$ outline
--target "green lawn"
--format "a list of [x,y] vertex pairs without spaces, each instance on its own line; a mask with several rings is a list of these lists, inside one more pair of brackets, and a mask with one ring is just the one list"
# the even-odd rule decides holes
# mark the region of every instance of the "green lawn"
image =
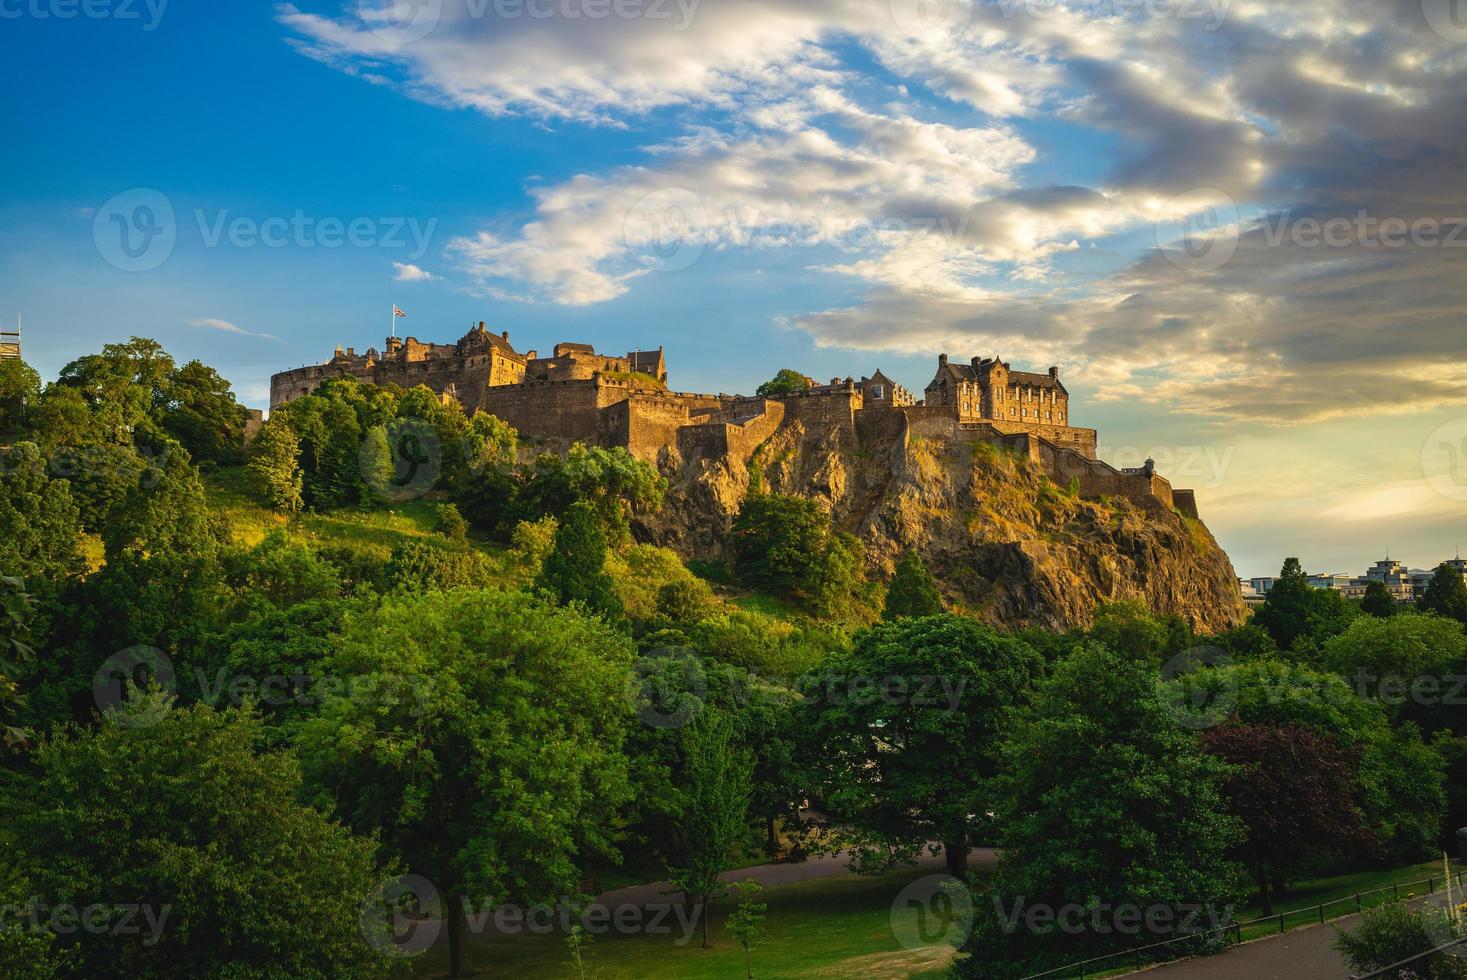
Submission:
[[[1325,913],[1326,920],[1355,912],[1355,894],[1362,894],[1361,907],[1366,908],[1392,901],[1391,885],[1397,885],[1400,899],[1427,894],[1427,877],[1435,878],[1435,889],[1442,889],[1443,868],[1440,860],[1393,869],[1363,871],[1336,875],[1292,884],[1285,898],[1275,902],[1275,916],[1266,922],[1243,929],[1243,939],[1250,939],[1278,932],[1277,913],[1284,913],[1285,930],[1319,922],[1318,909],[1309,907],[1328,902]],[[1238,912],[1237,919],[1244,922],[1259,918],[1264,914],[1255,901]],[[1413,887],[1406,887],[1411,882],[1421,882]],[[1454,865],[1453,872],[1461,869]]]
[[[753,950],[754,975],[762,980],[777,978],[869,978],[942,977],[954,950],[944,942],[912,949],[903,948],[897,932],[914,933],[917,912],[909,907],[892,912],[893,903],[906,884],[931,873],[909,869],[875,877],[840,875],[766,889],[761,899],[769,905],[765,936]],[[708,980],[744,977],[742,952],[724,932],[724,917],[731,903],[717,904],[710,922],[711,949],[703,950],[696,934],[683,941],[681,925],[670,915],[671,936],[599,934],[589,945],[587,977],[615,980],[655,977],[671,980]],[[574,977],[561,932],[545,935],[481,936],[471,939],[471,963],[485,976],[541,978]],[[446,939],[414,963],[414,977],[446,976]]]
[[[385,560],[396,545],[434,533],[437,523],[437,500],[421,498],[384,506],[344,508],[327,513],[304,512],[290,517],[275,513],[261,505],[249,489],[244,468],[227,468],[214,471],[205,477],[205,488],[210,508],[226,522],[236,543],[246,546],[256,545],[271,531],[283,529],[293,538],[311,543],[351,547],[376,554]],[[496,558],[502,550],[484,542],[471,540],[472,545]]]

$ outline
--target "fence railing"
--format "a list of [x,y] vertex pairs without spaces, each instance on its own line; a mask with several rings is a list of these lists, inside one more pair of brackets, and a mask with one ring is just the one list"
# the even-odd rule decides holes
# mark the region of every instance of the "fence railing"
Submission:
[[[1224,939],[1231,933],[1234,942],[1242,942],[1244,931],[1257,926],[1277,924],[1279,934],[1287,932],[1287,921],[1307,914],[1309,920],[1324,924],[1330,917],[1325,914],[1329,907],[1344,905],[1346,909],[1333,917],[1364,911],[1366,897],[1390,892],[1393,900],[1400,900],[1402,891],[1426,884],[1426,895],[1434,894],[1438,884],[1447,884],[1445,875],[1433,875],[1425,878],[1357,892],[1349,896],[1241,922],[1228,923],[1185,936],[1176,937],[1143,946],[1091,958],[1039,973],[1028,975],[1022,980],[1084,980],[1113,972],[1128,966],[1139,968],[1148,963],[1161,961],[1154,954],[1165,947],[1182,946],[1184,950],[1166,958],[1173,959],[1186,954],[1184,944],[1204,944],[1207,939]],[[1457,888],[1463,888],[1463,871],[1452,871],[1451,876]]]

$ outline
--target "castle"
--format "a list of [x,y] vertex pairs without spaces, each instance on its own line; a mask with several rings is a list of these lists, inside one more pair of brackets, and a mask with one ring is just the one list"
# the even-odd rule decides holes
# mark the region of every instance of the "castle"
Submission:
[[996,356],[955,364],[943,353],[922,401],[878,370],[869,377],[836,379],[793,392],[768,397],[670,392],[664,350],[628,352],[624,357],[598,354],[590,344],[560,343],[544,359],[534,350],[519,354],[510,344],[508,331],[495,334],[482,321],[454,344],[422,344],[414,338],[389,338],[381,352],[338,348],[330,360],[272,376],[271,409],[309,393],[328,378],[350,376],[371,384],[423,385],[462,404],[466,412],[486,411],[508,422],[529,442],[558,448],[578,441],[622,448],[662,469],[702,458],[747,463],[761,444],[784,426],[798,426],[809,439],[834,439],[840,446],[856,449],[881,439],[945,438],[994,442],[1030,458],[1061,486],[1077,485],[1083,496],[1113,495],[1197,517],[1193,491],[1175,489],[1150,466],[1132,470],[1117,469],[1096,458],[1097,431],[1069,426],[1068,395],[1054,366],[1045,374],[1016,371]]

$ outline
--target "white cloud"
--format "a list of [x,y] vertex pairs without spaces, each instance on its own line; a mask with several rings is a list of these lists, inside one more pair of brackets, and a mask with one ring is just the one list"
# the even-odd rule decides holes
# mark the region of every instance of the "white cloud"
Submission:
[[394,281],[401,282],[426,282],[433,281],[438,278],[415,264],[392,262],[395,272]]
[[281,342],[281,338],[268,333],[246,330],[226,320],[214,318],[204,318],[188,322],[190,326]]
[[[677,269],[736,248],[839,275],[866,291],[858,300],[791,319],[819,345],[907,351],[974,350],[1038,364],[1063,363],[1071,377],[1095,379],[1128,400],[1221,417],[1284,424],[1467,402],[1462,373],[1441,366],[1467,360],[1460,322],[1467,286],[1455,248],[1298,247],[1273,242],[1241,214],[1209,230],[1213,239],[1237,240],[1237,252],[1220,268],[1178,267],[1179,243],[1152,230],[1167,201],[1205,187],[1217,199],[1306,219],[1367,212],[1378,218],[1443,218],[1459,213],[1467,156],[1467,45],[1452,45],[1426,27],[1418,0],[1301,0],[1287,5],[1245,1],[1158,5],[1160,17],[1130,5],[1042,0],[919,6],[917,0],[702,0],[683,21],[473,17],[468,0],[444,0],[443,18],[421,39],[401,44],[358,15],[324,16],[283,4],[277,15],[307,55],[434,103],[561,124],[660,128],[638,162],[597,169],[530,190],[534,214],[521,224],[498,223],[452,241],[448,256],[485,294],[574,305],[600,303],[655,282],[650,269]],[[656,111],[678,107],[671,136]]]

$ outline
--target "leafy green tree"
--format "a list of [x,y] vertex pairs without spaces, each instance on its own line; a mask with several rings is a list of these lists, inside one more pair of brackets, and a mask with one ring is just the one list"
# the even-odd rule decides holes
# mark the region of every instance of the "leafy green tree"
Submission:
[[[1275,659],[1260,659],[1202,670],[1177,678],[1164,688],[1175,712],[1188,702],[1208,705],[1213,716],[1230,717],[1245,725],[1301,726],[1335,739],[1340,748],[1358,752],[1356,800],[1374,839],[1373,849],[1380,858],[1405,862],[1426,858],[1439,830],[1445,803],[1443,762],[1411,724],[1392,729],[1385,705],[1361,697],[1342,676]],[[1192,716],[1194,726],[1202,719]]]
[[58,580],[79,575],[85,567],[80,547],[81,520],[67,481],[51,478],[47,471],[47,462],[33,443],[24,442],[11,446],[0,461],[0,569],[28,580]]
[[708,948],[710,902],[725,892],[720,876],[729,866],[734,847],[748,836],[747,816],[752,790],[753,757],[736,742],[732,720],[718,708],[704,708],[683,731],[683,765],[677,777],[681,798],[679,864],[668,868],[671,883],[701,908],[703,948]]
[[718,600],[707,583],[697,577],[666,582],[660,586],[657,593],[657,614],[672,624],[696,624],[714,614],[718,607]]
[[[40,742],[29,757],[34,773],[6,781],[0,799],[11,852],[43,907],[96,908],[104,929],[83,929],[64,937],[81,976],[378,977],[386,972],[386,960],[363,939],[358,913],[362,902],[381,879],[370,840],[356,838],[295,798],[301,782],[291,755],[255,752],[261,725],[246,711],[217,712],[205,706],[174,708],[162,693],[152,693],[122,712],[108,715],[97,729],[62,731]],[[124,917],[129,906],[143,911]]]
[[536,583],[537,588],[546,591],[561,603],[580,602],[589,610],[613,620],[621,619],[623,611],[610,576],[605,571],[607,548],[600,522],[592,505],[584,500],[569,506],[555,534],[554,546],[546,557]]
[[26,431],[29,411],[41,395],[41,382],[39,374],[19,358],[7,358],[0,361],[0,444],[9,444],[19,440]]
[[468,525],[456,506],[451,503],[438,504],[435,510],[437,521],[437,531],[452,541],[463,542],[467,535]]
[[392,501],[395,490],[393,482],[396,475],[396,468],[386,426],[377,425],[367,428],[360,451],[360,466],[364,499],[381,505]]
[[59,448],[51,460],[52,475],[64,477],[70,483],[72,496],[79,509],[83,527],[87,530],[100,533],[110,520],[113,511],[143,479],[152,479],[155,460],[144,458],[133,446],[108,443],[97,443]]
[[1041,685],[1033,707],[1003,744],[1003,792],[993,807],[1003,817],[999,861],[986,897],[974,899],[975,926],[954,969],[957,976],[996,979],[1025,975],[1138,944],[1107,921],[1108,928],[1075,934],[1056,929],[1023,929],[1030,910],[1134,906],[1171,909],[1176,913],[1147,938],[1157,942],[1180,929],[1189,906],[1228,907],[1238,894],[1239,874],[1226,854],[1244,838],[1240,820],[1227,813],[1222,789],[1228,767],[1198,747],[1195,731],[1185,725],[1157,686],[1154,670],[1093,643],[1078,649]]
[[514,901],[528,904],[578,892],[579,862],[612,854],[617,812],[628,796],[627,763],[622,751],[629,714],[627,696],[632,654],[630,640],[595,618],[515,592],[462,590],[383,600],[379,609],[349,621],[328,666],[334,676],[350,679],[351,696],[332,697],[302,731],[300,751],[312,779],[351,825],[364,831],[378,830],[400,852],[410,870],[431,879],[447,899],[451,972],[456,977],[467,973],[465,901],[469,897],[490,906]]
[[[837,533],[828,536],[823,550],[811,565],[808,576],[800,591],[808,609],[820,617],[830,619],[856,609],[861,605],[857,595],[863,583],[864,546],[858,538],[848,533]],[[865,614],[857,611],[856,616],[864,622]]]
[[731,888],[738,899],[738,904],[726,921],[726,927],[743,951],[746,970],[746,980],[753,980],[751,950],[754,944],[763,937],[762,923],[768,910],[767,904],[755,900],[762,891],[762,886],[753,878],[731,884]]
[[462,545],[446,547],[440,544],[424,541],[400,545],[393,550],[390,560],[382,569],[379,585],[382,591],[417,593],[466,588],[483,588],[493,584],[497,576],[493,562],[480,551]]
[[34,601],[26,591],[23,580],[13,576],[0,576],[0,748],[9,748],[26,741],[27,731],[15,724],[17,710],[26,703],[20,683],[29,677],[37,655],[31,645],[31,621],[34,610]]
[[1453,685],[1452,676],[1460,676],[1467,662],[1467,637],[1460,623],[1440,616],[1403,613],[1384,620],[1366,616],[1356,620],[1346,631],[1325,642],[1320,658],[1321,665],[1343,676],[1362,697],[1374,698],[1387,705],[1396,717],[1427,723],[1434,721],[1449,723],[1455,710],[1443,704]]
[[941,614],[944,610],[942,599],[935,582],[918,553],[914,549],[907,551],[897,565],[888,587],[882,618],[888,621],[904,617],[918,617]]
[[236,592],[241,606],[262,602],[282,607],[316,599],[335,598],[343,592],[340,570],[310,548],[293,543],[282,530],[269,533],[255,548],[230,552],[224,560],[225,583]]
[[833,654],[801,683],[808,707],[803,722],[822,751],[817,761],[818,779],[833,825],[849,827],[864,869],[885,869],[898,860],[911,860],[932,841],[942,842],[951,874],[962,876],[971,844],[989,835],[988,814],[995,812],[995,780],[1001,771],[996,750],[1012,709],[1023,702],[1041,672],[1040,657],[1024,644],[966,617],[942,615],[882,624],[859,634],[850,652]]
[[746,497],[733,523],[732,536],[736,572],[745,581],[777,590],[789,591],[802,587],[808,581],[813,558],[824,551],[829,525],[828,517],[813,500],[794,496],[759,494]]
[[209,508],[202,481],[185,449],[168,439],[160,448],[157,459],[146,480],[140,480],[114,508],[101,532],[109,562],[123,555],[216,555],[225,533]]
[[195,359],[168,374],[158,408],[157,421],[162,428],[187,449],[193,459],[201,463],[209,462],[221,465],[236,465],[244,460],[244,432],[249,412],[238,403],[229,383],[213,368]]
[[1451,565],[1443,563],[1435,571],[1419,603],[1421,611],[1437,614],[1467,625],[1467,586],[1460,571]]
[[1254,613],[1253,622],[1267,630],[1281,650],[1295,649],[1298,644],[1312,642],[1316,645],[1344,630],[1349,624],[1350,610],[1337,591],[1325,589],[1314,589],[1308,583],[1308,577],[1297,558],[1288,558],[1264,603]]
[[261,428],[252,445],[248,470],[250,481],[255,491],[273,509],[287,514],[301,510],[304,504],[302,475],[300,467],[301,442],[294,429],[282,419],[270,418]]
[[1092,626],[1087,634],[1088,638],[1105,646],[1115,652],[1154,666],[1160,666],[1171,653],[1180,652],[1169,649],[1171,634],[1167,625],[1158,619],[1145,604],[1137,600],[1120,600],[1103,604],[1097,608]]
[[1235,851],[1257,882],[1263,914],[1273,914],[1271,885],[1329,856],[1343,856],[1358,850],[1367,833],[1354,797],[1357,782],[1355,751],[1341,749],[1332,738],[1300,726],[1252,726],[1233,723],[1209,730],[1202,735],[1205,749],[1233,767],[1223,787],[1228,809],[1243,822],[1248,835]]
[[798,371],[789,368],[779,369],[775,377],[757,387],[756,392],[757,397],[774,397],[808,390],[813,384],[812,380]]
[[534,520],[547,515],[563,518],[573,504],[584,501],[592,506],[606,536],[614,544],[621,544],[628,536],[631,519],[637,514],[654,511],[661,506],[665,484],[652,467],[634,457],[623,447],[607,448],[575,443],[565,456],[542,454],[534,461],[517,496],[516,507],[521,519]]
[[49,384],[30,408],[27,429],[37,443],[49,454],[64,446],[78,446],[103,440],[111,444],[123,444],[118,440],[105,438],[93,424],[90,408],[84,395],[76,388],[58,383]]
[[1398,603],[1382,581],[1371,580],[1368,584],[1361,603],[1361,610],[1368,615],[1378,618],[1387,618],[1395,614],[1398,610]]

